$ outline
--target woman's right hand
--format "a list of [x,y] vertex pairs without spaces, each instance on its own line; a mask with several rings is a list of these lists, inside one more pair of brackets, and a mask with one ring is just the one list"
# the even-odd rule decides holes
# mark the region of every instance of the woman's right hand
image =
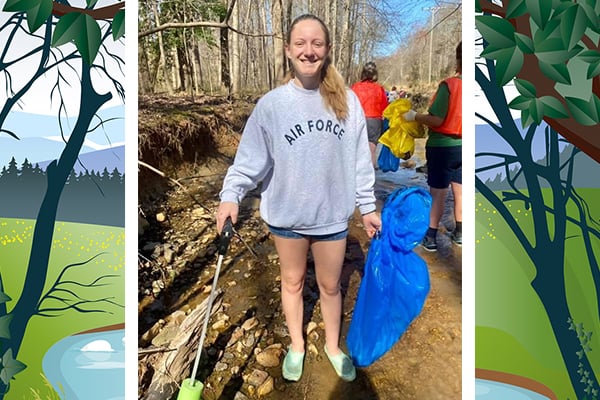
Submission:
[[222,232],[225,222],[228,217],[231,217],[232,223],[234,226],[237,221],[239,210],[239,206],[237,203],[229,202],[222,202],[219,206],[216,215],[217,227],[217,231],[219,234]]

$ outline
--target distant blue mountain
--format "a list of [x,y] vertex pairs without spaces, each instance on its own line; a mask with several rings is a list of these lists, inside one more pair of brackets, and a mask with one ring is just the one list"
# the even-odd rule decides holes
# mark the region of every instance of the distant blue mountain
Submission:
[[[106,168],[111,173],[115,167],[122,175],[124,173],[125,151],[125,146],[118,146],[118,147],[80,154],[79,159],[80,162],[75,162],[74,169],[76,173],[86,172],[84,170],[102,172]],[[44,170],[52,160],[46,160],[48,161],[38,162],[39,166]]]
[[[60,129],[56,115],[52,116],[19,112],[11,112],[5,122],[2,128],[10,131],[19,136],[18,140],[4,133],[0,133],[0,167],[7,165],[13,156],[20,166],[25,158],[33,164],[48,161],[46,165],[52,160],[59,157],[66,144],[61,139]],[[86,135],[86,142],[81,149],[80,154],[95,152],[107,147],[117,147],[125,142],[124,125],[124,105],[101,110],[97,113],[104,123],[100,125],[100,118],[93,119],[91,126],[97,128]],[[76,116],[61,120],[63,129],[68,135],[76,121]],[[122,166],[118,168],[122,173]],[[114,164],[111,159],[110,165]],[[111,153],[110,149],[107,153]]]
[[[8,165],[9,160],[14,157],[18,165],[21,165],[26,157],[34,166],[36,162],[58,158],[65,147],[64,143],[45,139],[32,137],[19,140],[9,137],[0,136],[0,167]],[[87,152],[94,151],[94,149],[83,145],[82,153]]]
[[[58,124],[57,116],[51,115],[34,114],[25,112],[12,111],[4,122],[3,129],[11,131],[21,139],[37,137],[60,136],[60,128]],[[98,116],[106,122],[104,129],[109,131],[110,140],[114,142],[124,141],[124,106],[118,106],[99,110]],[[61,118],[61,122],[63,130],[68,133],[75,124],[77,115],[67,118]],[[87,138],[96,142],[101,142],[105,136],[104,130],[101,128],[87,134]],[[101,121],[97,119],[92,121],[92,125],[95,125]],[[9,137],[2,133],[0,137]]]

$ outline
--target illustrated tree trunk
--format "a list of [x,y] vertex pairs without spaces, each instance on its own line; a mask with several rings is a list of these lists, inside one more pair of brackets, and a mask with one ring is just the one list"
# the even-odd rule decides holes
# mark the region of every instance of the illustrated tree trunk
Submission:
[[[10,328],[11,335],[10,339],[2,339],[0,345],[3,350],[12,349],[15,360],[23,340],[26,328],[30,320],[38,311],[39,302],[42,296],[47,276],[54,229],[59,201],[69,175],[78,157],[93,118],[102,105],[109,101],[113,95],[109,93],[101,95],[94,90],[90,75],[91,66],[82,60],[80,105],[80,109],[78,117],[71,134],[58,160],[50,163],[46,171],[48,185],[37,218],[34,230],[31,250],[26,275],[22,292],[15,306],[9,314],[13,316]],[[0,399],[4,398],[7,387],[0,381]]]
[[[531,151],[531,142],[522,137],[515,124],[505,99],[503,90],[496,85],[494,76],[495,72],[492,61],[488,61],[489,79],[478,66],[476,72],[476,80],[488,100],[502,127],[501,136],[512,148],[520,164],[525,181],[534,225],[535,240],[528,240],[516,221],[507,211],[502,200],[487,186],[480,179],[476,178],[476,188],[500,213],[512,229],[536,269],[536,274],[531,284],[545,309],[573,388],[579,400],[585,398],[585,386],[578,375],[578,371],[593,371],[586,352],[580,349],[581,345],[577,332],[569,327],[569,323],[572,319],[567,302],[565,271],[565,242],[567,215],[566,206],[566,191],[561,179],[558,155],[558,139],[554,138],[548,155],[550,163],[541,176],[539,165],[533,159]],[[549,228],[548,215],[540,182],[543,177],[550,185],[552,196],[552,224]]]

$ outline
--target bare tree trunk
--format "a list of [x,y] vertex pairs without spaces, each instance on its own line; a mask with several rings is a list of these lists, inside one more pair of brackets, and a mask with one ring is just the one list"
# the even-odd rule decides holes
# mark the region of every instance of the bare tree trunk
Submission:
[[348,79],[347,67],[349,56],[349,47],[350,39],[349,41],[350,7],[350,0],[344,0],[343,5],[342,14],[338,20],[341,20],[343,24],[341,30],[340,45],[338,48],[338,58],[336,64],[341,70],[339,71],[346,80]]
[[[169,74],[167,73],[165,52],[164,45],[162,37],[162,33],[159,31],[157,34],[159,50],[159,59],[156,71],[155,78],[155,84],[161,83],[160,76],[161,72],[166,85],[167,92],[169,95],[173,94],[173,87],[169,78]],[[155,16],[155,23],[158,27],[160,25],[158,8],[156,2],[152,3],[154,18]],[[154,89],[156,92],[156,87]]]
[[179,88],[178,90],[184,92],[187,90],[186,79],[186,72],[185,74],[186,66],[185,51],[182,47],[178,47],[176,51],[177,57],[179,61],[179,66],[178,70],[180,83]]
[[337,26],[338,16],[337,1],[331,1],[331,19],[329,23],[331,38],[334,46],[334,50],[331,54],[332,58],[332,62],[336,65],[339,58],[339,53],[341,50],[341,41],[342,40],[338,41],[338,31]]
[[283,22],[282,24],[283,15],[282,0],[273,0],[272,9],[272,22],[274,38],[273,36],[274,66],[274,78],[277,83],[281,82],[284,76],[284,59]]
[[[232,88],[232,93],[239,93],[241,84],[240,69],[241,58],[240,53],[240,41],[239,34],[233,31],[231,33],[231,55],[232,53],[231,62]],[[240,4],[238,3],[234,6],[231,18],[231,24],[234,29],[239,31],[240,24],[239,15],[239,10]]]
[[202,63],[202,58],[200,50],[200,43],[195,43],[194,48],[194,54],[195,62],[197,62],[197,73],[198,89],[199,91],[203,91],[204,87],[204,77]]

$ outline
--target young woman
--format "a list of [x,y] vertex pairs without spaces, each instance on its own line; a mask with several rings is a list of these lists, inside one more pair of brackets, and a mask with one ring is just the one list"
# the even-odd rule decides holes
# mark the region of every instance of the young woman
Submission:
[[355,369],[350,358],[342,352],[339,345],[342,305],[340,282],[348,231],[348,223],[358,205],[366,232],[371,237],[381,228],[381,221],[376,209],[374,191],[374,170],[370,158],[364,113],[356,96],[345,87],[343,79],[330,62],[331,45],[329,31],[323,22],[314,15],[303,15],[294,20],[287,35],[285,49],[293,68],[287,83],[267,93],[260,99],[247,122],[233,164],[226,175],[220,195],[221,203],[217,212],[217,229],[220,233],[227,217],[231,217],[233,223],[237,222],[240,200],[262,181],[260,211],[273,236],[280,261],[282,307],[292,340],[282,366],[284,378],[297,382],[302,374],[305,350],[303,330],[303,287],[306,274],[308,250],[312,251],[320,297],[320,305],[325,327],[326,344],[324,350],[336,372],[341,378],[350,381],[355,378]]

